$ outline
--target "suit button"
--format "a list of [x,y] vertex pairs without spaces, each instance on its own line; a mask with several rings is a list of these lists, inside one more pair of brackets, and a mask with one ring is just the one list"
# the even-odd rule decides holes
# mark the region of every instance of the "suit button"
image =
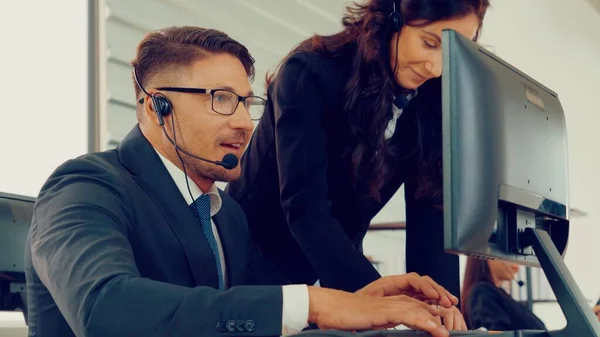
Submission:
[[245,331],[245,321],[241,320],[238,320],[236,323],[235,327],[237,331],[241,332]]
[[224,321],[219,321],[216,326],[216,329],[217,331],[222,333],[227,331],[226,326],[226,322]]
[[244,327],[246,331],[251,332],[255,331],[256,327],[255,322],[252,320],[247,320]]
[[235,323],[235,321],[234,320],[230,320],[226,323],[226,327],[227,331],[232,332],[236,332]]

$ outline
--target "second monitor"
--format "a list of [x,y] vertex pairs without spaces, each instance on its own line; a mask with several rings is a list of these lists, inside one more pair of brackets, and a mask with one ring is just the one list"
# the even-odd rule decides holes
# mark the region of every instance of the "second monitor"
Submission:
[[567,245],[569,230],[569,197],[567,139],[564,113],[556,93],[458,33],[447,29],[442,35],[443,57],[442,93],[443,109],[442,115],[444,187],[444,247],[446,251],[480,258],[505,260],[527,265],[539,266],[543,269],[567,321],[566,328],[558,331],[514,333],[520,336],[600,336],[600,326],[563,260]]
[[445,249],[474,256],[498,258],[530,265],[539,265],[534,252],[522,242],[525,228],[542,228],[547,231],[561,254],[565,252],[569,225],[569,197],[566,123],[561,103],[554,92],[463,36],[447,31],[444,36],[443,95],[444,199],[445,231]]

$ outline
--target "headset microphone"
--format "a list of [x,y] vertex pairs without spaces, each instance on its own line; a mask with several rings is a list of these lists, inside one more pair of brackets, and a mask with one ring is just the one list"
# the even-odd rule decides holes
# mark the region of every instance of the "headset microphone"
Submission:
[[402,110],[408,106],[409,104],[409,98],[402,94],[397,95],[394,100],[394,104],[398,109]]
[[234,169],[238,164],[238,157],[233,154],[229,153],[224,156],[221,161],[215,161],[202,157],[196,155],[191,153],[180,147],[176,143],[167,133],[163,126],[163,132],[167,138],[177,150],[193,158],[218,165],[223,167],[228,170]]
[[229,170],[233,169],[234,168],[238,165],[238,157],[233,154],[229,153],[229,154],[224,155],[219,165],[220,165]]

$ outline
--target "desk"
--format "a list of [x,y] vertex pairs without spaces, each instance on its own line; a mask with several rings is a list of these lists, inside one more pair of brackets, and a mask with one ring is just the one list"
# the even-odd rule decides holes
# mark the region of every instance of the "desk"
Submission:
[[18,311],[0,311],[0,336],[5,337],[27,337],[28,333],[28,329],[25,323],[24,318],[22,313]]
[[0,325],[0,336],[5,337],[27,337],[28,335],[28,329],[25,327],[1,327]]

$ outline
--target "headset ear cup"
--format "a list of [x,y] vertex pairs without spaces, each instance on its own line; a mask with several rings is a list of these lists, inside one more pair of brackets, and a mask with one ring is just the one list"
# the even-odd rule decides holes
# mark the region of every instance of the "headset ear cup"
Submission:
[[162,126],[164,125],[164,120],[162,114],[160,112],[156,111],[156,113],[159,125]]
[[171,111],[171,105],[168,99],[160,94],[156,94],[152,96],[153,107],[157,115],[157,118],[161,126],[165,124],[164,123],[163,117],[168,115]]
[[395,11],[394,20],[394,30],[396,31],[400,31],[402,24],[402,19],[400,13],[396,12]]
[[396,7],[396,0],[393,0],[393,9],[389,16],[391,22],[392,28],[394,32],[399,32],[401,28],[402,24],[402,17],[400,13]]

